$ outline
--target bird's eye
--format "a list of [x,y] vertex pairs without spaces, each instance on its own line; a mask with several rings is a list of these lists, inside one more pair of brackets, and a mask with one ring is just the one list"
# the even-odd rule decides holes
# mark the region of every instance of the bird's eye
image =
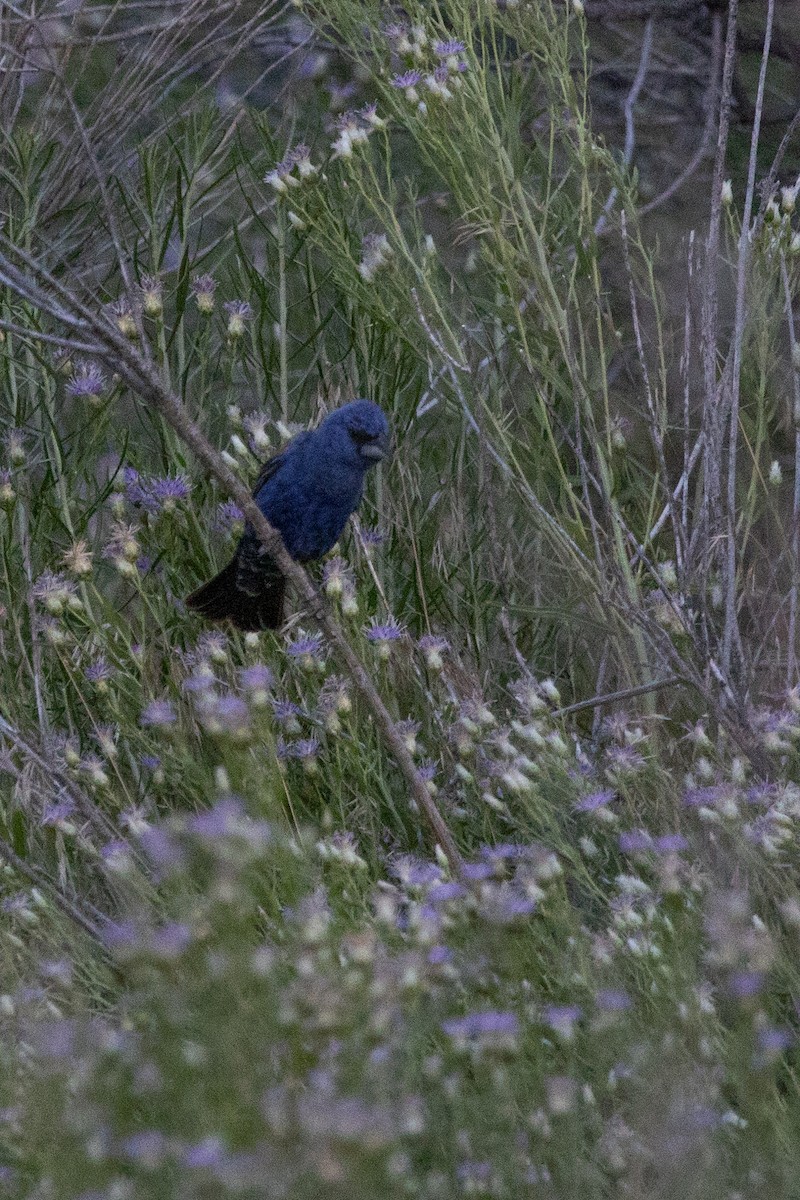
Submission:
[[375,436],[361,429],[351,429],[350,434],[352,441],[359,447],[375,440]]

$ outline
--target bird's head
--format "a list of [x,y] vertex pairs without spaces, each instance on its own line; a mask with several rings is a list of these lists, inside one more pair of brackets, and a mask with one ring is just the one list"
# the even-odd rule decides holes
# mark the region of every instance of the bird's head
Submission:
[[325,431],[325,436],[334,439],[343,460],[351,466],[366,470],[385,458],[389,452],[391,439],[388,421],[382,410],[372,401],[359,399],[340,407],[327,416],[319,428],[319,432]]

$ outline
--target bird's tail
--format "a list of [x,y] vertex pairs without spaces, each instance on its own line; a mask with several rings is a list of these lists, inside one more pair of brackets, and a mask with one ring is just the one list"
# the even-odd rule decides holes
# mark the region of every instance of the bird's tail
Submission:
[[214,621],[228,620],[242,631],[254,631],[277,628],[282,624],[285,583],[283,576],[278,575],[267,582],[254,594],[243,589],[239,584],[238,556],[235,556],[227,566],[211,580],[187,597],[186,604],[207,620]]

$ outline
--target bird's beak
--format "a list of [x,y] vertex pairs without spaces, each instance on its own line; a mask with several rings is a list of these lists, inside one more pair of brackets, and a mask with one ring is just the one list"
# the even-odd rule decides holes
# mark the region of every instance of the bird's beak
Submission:
[[360,451],[362,457],[378,462],[381,461],[389,455],[391,448],[390,438],[385,436],[375,443],[369,443],[363,446]]

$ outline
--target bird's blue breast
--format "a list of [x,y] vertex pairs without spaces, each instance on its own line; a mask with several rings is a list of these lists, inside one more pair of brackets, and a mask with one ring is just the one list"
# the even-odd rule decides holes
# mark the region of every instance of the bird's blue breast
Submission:
[[326,554],[339,539],[350,516],[357,507],[362,496],[364,472],[350,469],[316,449],[313,444],[302,446],[303,453],[287,454],[287,459],[256,495],[256,500],[266,519],[278,529],[290,554],[300,561],[318,558]]

